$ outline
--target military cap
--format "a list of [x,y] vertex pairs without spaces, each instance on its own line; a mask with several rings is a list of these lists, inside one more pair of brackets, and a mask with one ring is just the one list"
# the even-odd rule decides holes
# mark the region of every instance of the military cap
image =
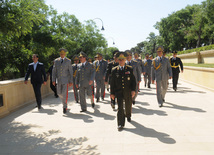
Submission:
[[116,58],[119,59],[126,59],[127,55],[127,53],[125,52],[119,52],[116,54]]
[[79,55],[79,57],[87,57],[87,54],[81,51]]
[[149,58],[154,57],[151,55],[149,55]]
[[75,60],[79,60],[79,59],[78,55],[74,55],[72,59],[75,61]]
[[134,52],[135,57],[136,56],[139,56],[139,53],[138,52]]
[[100,53],[96,53],[96,57],[102,56],[102,54]]
[[125,53],[128,55],[132,55],[132,52],[130,50],[126,50]]
[[60,53],[65,54],[66,54],[67,50],[63,48],[60,48],[59,51]]
[[116,55],[119,51],[120,50],[116,50],[113,52],[113,56],[116,57]]
[[91,57],[88,57],[88,62],[92,62],[93,61]]
[[146,52],[145,56],[149,56],[148,52],[147,54]]
[[174,51],[171,53],[176,54],[177,54],[177,51]]
[[158,46],[157,49],[157,51],[162,51],[163,53],[164,49],[163,46]]

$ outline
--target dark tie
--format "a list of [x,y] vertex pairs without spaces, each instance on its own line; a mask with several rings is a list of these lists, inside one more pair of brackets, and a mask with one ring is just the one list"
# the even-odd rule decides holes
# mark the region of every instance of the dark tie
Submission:
[[160,62],[162,62],[162,58],[160,56]]
[[63,63],[63,59],[61,59],[61,65]]
[[84,68],[84,66],[86,65],[82,64],[82,68]]
[[129,61],[128,64],[129,65],[132,63]]

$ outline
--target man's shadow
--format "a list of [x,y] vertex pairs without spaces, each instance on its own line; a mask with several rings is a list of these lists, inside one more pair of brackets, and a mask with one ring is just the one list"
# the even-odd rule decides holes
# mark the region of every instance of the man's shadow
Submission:
[[135,134],[143,137],[147,137],[156,138],[161,142],[168,144],[175,144],[176,142],[173,138],[169,137],[171,136],[165,133],[159,132],[153,129],[149,128],[146,127],[134,121],[129,122],[135,127],[134,129],[126,128],[123,129],[126,131],[131,132]]
[[94,113],[93,113],[89,111],[85,112],[88,114],[93,116],[98,117],[104,118],[104,120],[114,120],[115,118],[116,117],[105,113],[101,113],[97,108],[94,108]]
[[93,118],[90,116],[83,113],[75,114],[77,113],[71,113],[70,114],[69,109],[66,114],[62,115],[65,117],[67,117],[73,119],[82,119],[84,122],[89,123],[90,123],[94,122]]
[[50,109],[46,109],[42,108],[37,111],[33,111],[32,113],[37,113],[42,114],[43,113],[49,115],[53,115],[58,112],[56,111],[58,110]]
[[[167,108],[171,108],[181,110],[188,111],[203,112],[207,112],[199,108],[195,108],[189,107],[178,105],[168,102],[164,102],[163,106]],[[170,106],[165,106],[167,105],[172,105]]]
[[140,106],[134,106],[136,107],[132,107],[132,113],[141,113],[145,115],[154,115],[155,114],[161,116],[167,116],[166,112],[159,110],[155,110],[143,108]]

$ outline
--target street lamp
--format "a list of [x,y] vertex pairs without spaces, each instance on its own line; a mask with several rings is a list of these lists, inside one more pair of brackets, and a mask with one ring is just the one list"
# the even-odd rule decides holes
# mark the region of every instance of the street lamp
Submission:
[[108,37],[107,41],[108,39],[112,39],[113,41],[113,45],[115,45],[115,42],[113,37]]
[[97,18],[93,19],[93,20],[97,19],[101,21],[102,22],[102,26],[101,30],[105,31],[103,30],[105,30],[103,25],[103,21],[99,18]]

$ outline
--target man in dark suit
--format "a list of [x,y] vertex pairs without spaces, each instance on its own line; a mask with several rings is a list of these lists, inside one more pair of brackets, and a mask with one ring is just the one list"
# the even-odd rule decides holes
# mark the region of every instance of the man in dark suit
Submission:
[[132,101],[135,96],[136,90],[136,79],[134,75],[132,67],[125,64],[126,60],[126,55],[128,55],[124,52],[118,52],[116,56],[117,57],[119,61],[119,65],[113,68],[112,71],[111,86],[110,84],[111,90],[111,95],[110,95],[113,100],[116,98],[117,98],[118,106],[117,121],[118,125],[118,129],[120,132],[123,128],[125,124],[125,116],[123,106],[123,101],[125,101],[125,106],[126,116],[129,123],[131,121],[131,117]]
[[[177,56],[177,51],[174,51],[173,54],[173,56],[170,60],[170,64],[172,68],[172,76],[173,88],[176,92],[177,90],[177,85],[179,77],[180,70],[181,67],[181,71],[183,74],[183,64],[180,58],[178,57]],[[180,68],[179,67],[180,64]]]
[[37,54],[33,54],[32,58],[33,62],[34,63],[30,63],[28,67],[27,72],[25,76],[25,80],[24,82],[26,85],[30,74],[31,74],[31,83],[33,86],[34,91],[37,103],[38,110],[39,109],[41,109],[41,104],[42,100],[41,95],[41,86],[42,84],[46,85],[46,76],[45,69],[43,63],[38,62],[38,56]]

